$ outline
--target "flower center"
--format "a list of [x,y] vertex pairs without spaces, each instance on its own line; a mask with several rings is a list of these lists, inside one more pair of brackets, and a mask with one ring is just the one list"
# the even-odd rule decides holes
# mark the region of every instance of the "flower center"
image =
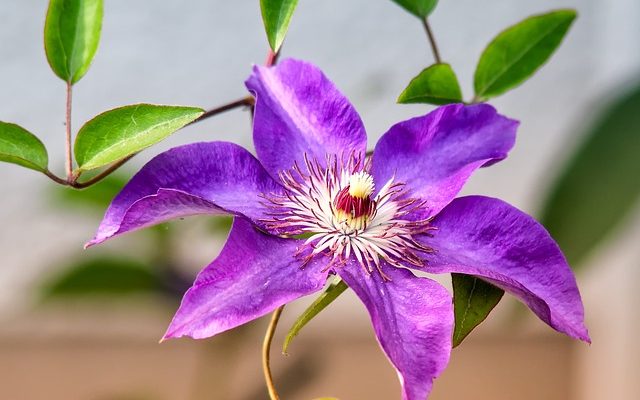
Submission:
[[263,220],[267,229],[278,234],[291,236],[303,234],[310,235],[298,251],[303,267],[313,258],[322,254],[331,258],[326,269],[338,268],[353,256],[368,274],[377,270],[384,279],[389,279],[382,269],[383,262],[395,267],[401,267],[405,265],[423,266],[424,262],[417,252],[432,252],[433,249],[423,246],[414,239],[415,235],[428,232],[433,229],[429,224],[430,219],[406,218],[423,206],[423,202],[408,197],[404,183],[394,182],[393,178],[386,182],[374,197],[374,178],[368,173],[369,165],[360,156],[354,155],[347,157],[327,156],[325,164],[309,159],[305,154],[305,169],[296,164],[290,171],[280,171],[280,179],[285,189],[285,194],[276,196],[264,196],[271,211],[270,218]]
[[349,178],[349,184],[340,191],[335,198],[334,205],[336,210],[335,215],[337,219],[349,229],[353,231],[364,229],[375,209],[375,201],[370,198],[374,188],[373,178],[366,172],[362,171],[351,175]]

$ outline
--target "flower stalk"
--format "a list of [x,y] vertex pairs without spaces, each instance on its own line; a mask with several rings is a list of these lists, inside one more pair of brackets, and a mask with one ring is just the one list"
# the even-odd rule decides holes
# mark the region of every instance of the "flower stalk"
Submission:
[[284,308],[284,305],[277,308],[273,313],[264,338],[262,349],[262,363],[263,371],[269,395],[270,400],[278,400],[280,399],[275,388],[270,367],[270,353],[271,345],[279,319]]

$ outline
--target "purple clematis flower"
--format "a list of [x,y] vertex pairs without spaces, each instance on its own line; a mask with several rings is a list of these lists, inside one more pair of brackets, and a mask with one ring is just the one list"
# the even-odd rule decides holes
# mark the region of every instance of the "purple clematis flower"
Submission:
[[[256,96],[254,134],[257,158],[236,144],[220,142],[190,144],[169,150],[150,161],[112,202],[90,246],[120,234],[182,216],[201,214],[231,214],[236,217],[227,242],[218,257],[198,275],[193,286],[188,290],[164,337],[209,337],[269,313],[281,305],[322,289],[329,275],[336,274],[348,284],[368,309],[379,343],[399,374],[403,400],[424,399],[448,362],[452,343],[453,315],[451,294],[435,281],[414,275],[409,269],[430,273],[462,273],[479,277],[517,296],[539,317],[556,330],[586,341],[590,340],[583,322],[583,308],[575,280],[559,248],[543,227],[526,214],[497,199],[481,196],[455,197],[475,169],[503,160],[514,144],[517,122],[500,115],[490,105],[447,105],[423,116],[396,124],[380,139],[371,158],[367,158],[365,128],[353,107],[316,66],[301,61],[285,60],[273,68],[256,67],[245,85]],[[292,238],[307,233],[308,239]]]

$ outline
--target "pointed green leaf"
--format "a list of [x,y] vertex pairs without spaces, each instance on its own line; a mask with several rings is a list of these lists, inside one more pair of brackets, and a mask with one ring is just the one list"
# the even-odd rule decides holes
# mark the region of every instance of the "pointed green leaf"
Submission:
[[74,152],[80,170],[90,170],[104,166],[134,154],[164,139],[171,134],[199,117],[204,111],[198,108],[174,106],[164,106],[148,104],[137,104],[123,107],[107,111],[95,117],[84,125],[79,131],[76,139]]
[[576,17],[576,12],[572,10],[559,10],[545,14],[530,17],[517,24],[510,27],[494,38],[481,55],[474,75],[474,87],[477,99],[485,99],[499,95],[522,83],[544,64],[558,47]]
[[640,87],[636,87],[633,91],[614,102],[585,133],[583,141],[564,167],[549,192],[542,208],[541,221],[561,247],[570,264],[575,268],[580,266],[585,257],[613,230],[621,223],[638,204],[640,194]]
[[437,4],[438,0],[391,0],[393,1],[411,13],[420,18],[425,18],[433,11]]
[[41,141],[35,136],[23,128],[15,124],[0,121],[0,161],[12,163],[35,170],[43,172],[47,170],[48,164],[48,155],[45,147]]
[[438,105],[461,102],[462,100],[462,95],[456,75],[449,64],[442,63],[432,65],[421,72],[412,80],[398,98],[397,102],[402,104],[415,103],[426,103]]
[[57,298],[81,296],[95,296],[155,293],[163,293],[165,289],[161,279],[154,274],[151,267],[134,260],[123,258],[101,257],[90,260],[84,260],[76,264],[72,264],[61,272],[43,284],[41,291],[44,298]]
[[301,314],[290,329],[283,343],[283,353],[286,354],[291,341],[296,337],[303,327],[337,298],[341,294],[349,287],[341,279],[338,283],[334,282]]
[[458,346],[474,328],[484,321],[490,312],[498,303],[504,294],[503,290],[492,285],[476,277],[467,275],[454,273],[452,276],[454,299],[454,308],[455,324],[453,336],[453,347]]
[[272,50],[277,53],[286,35],[290,21],[297,4],[298,0],[260,0],[261,11],[267,37]]
[[103,12],[103,0],[50,0],[45,23],[44,40],[47,59],[52,69],[57,76],[70,83],[74,83],[81,79],[88,69],[97,49],[99,43]]

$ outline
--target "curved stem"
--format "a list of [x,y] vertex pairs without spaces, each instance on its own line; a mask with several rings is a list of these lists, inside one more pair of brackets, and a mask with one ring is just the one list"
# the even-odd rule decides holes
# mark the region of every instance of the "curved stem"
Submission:
[[254,98],[252,96],[248,96],[237,100],[223,105],[207,111],[199,117],[187,125],[187,126],[201,121],[208,118],[216,115],[239,107],[246,106],[253,106],[254,102]]
[[441,63],[441,59],[439,51],[436,43],[435,38],[428,22],[428,19],[425,17],[422,21],[430,43],[434,58],[436,63]]
[[279,318],[284,308],[284,305],[277,308],[273,313],[264,338],[262,349],[262,363],[263,371],[269,395],[270,400],[278,400],[280,399],[275,388],[270,368],[270,352],[271,344]]
[[69,185],[75,188],[80,189],[86,188],[101,181],[102,180],[118,169],[124,164],[132,158],[135,154],[127,157],[114,163],[109,167],[100,173],[91,178],[84,182],[73,182]]
[[68,186],[69,184],[69,182],[65,179],[59,177],[47,169],[48,170],[43,171],[44,174],[52,180],[57,183],[61,185]]
[[66,170],[67,180],[70,181],[72,180],[72,168],[73,170],[72,158],[71,128],[72,97],[72,84],[69,82],[67,82],[66,87],[66,117],[65,121],[66,129],[65,149],[66,153]]

